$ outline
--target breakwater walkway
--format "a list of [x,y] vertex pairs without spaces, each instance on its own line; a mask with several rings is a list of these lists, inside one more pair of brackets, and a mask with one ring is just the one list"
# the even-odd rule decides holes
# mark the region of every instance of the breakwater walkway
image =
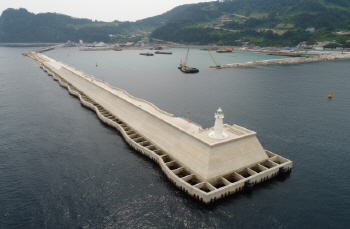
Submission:
[[[341,53],[337,54],[331,53],[333,54],[324,54],[314,55],[307,57],[297,57],[281,59],[276,59],[257,61],[247,62],[243,63],[239,63],[227,64],[223,66],[220,67],[223,68],[234,68],[245,67],[264,66],[269,65],[288,64],[292,64],[307,63],[321,61],[329,60],[344,59],[350,59],[350,53],[346,53],[342,54]],[[218,68],[215,66],[210,66],[210,68]]]
[[38,52],[32,51],[25,54],[35,60],[45,72],[59,82],[61,86],[66,87],[71,94],[77,96],[83,105],[95,111],[101,121],[117,129],[122,135],[127,143],[136,150],[158,163],[163,172],[174,185],[187,194],[204,203],[209,203],[246,189],[250,189],[255,185],[281,174],[288,173],[292,168],[293,162],[283,157],[264,149],[258,140],[255,132],[237,125],[222,124],[224,116],[220,108],[215,115],[216,120],[213,128],[206,129],[188,120],[180,118],[161,110],[149,102],[132,96],[125,91],[111,86],[107,83],[63,63],[50,58]]

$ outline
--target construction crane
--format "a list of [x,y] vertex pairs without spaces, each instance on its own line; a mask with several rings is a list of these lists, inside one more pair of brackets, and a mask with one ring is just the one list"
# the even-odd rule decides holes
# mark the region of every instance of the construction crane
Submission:
[[227,52],[231,52],[233,50],[230,48],[226,48],[221,40],[220,41],[220,42]]
[[209,50],[208,51],[208,52],[212,59],[215,65],[216,70],[217,69],[221,69],[222,68],[220,64],[217,64],[217,63],[211,54]]
[[187,61],[189,53],[189,48],[188,50],[186,56],[185,62],[184,62],[183,66],[186,67],[187,65]]

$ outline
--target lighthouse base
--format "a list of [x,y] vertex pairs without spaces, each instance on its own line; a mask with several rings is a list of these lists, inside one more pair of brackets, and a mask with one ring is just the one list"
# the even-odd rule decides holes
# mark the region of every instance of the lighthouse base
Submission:
[[228,134],[227,134],[223,132],[223,133],[218,135],[214,133],[216,132],[214,131],[210,133],[209,132],[209,137],[215,139],[224,139],[228,137]]

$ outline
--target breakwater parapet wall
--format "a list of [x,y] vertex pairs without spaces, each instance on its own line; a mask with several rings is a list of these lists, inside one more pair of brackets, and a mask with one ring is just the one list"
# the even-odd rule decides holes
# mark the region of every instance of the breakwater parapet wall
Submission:
[[170,181],[186,193],[205,203],[209,203],[226,196],[243,190],[249,185],[255,185],[273,177],[282,172],[291,170],[292,166],[291,161],[269,151],[263,149],[257,138],[255,132],[236,125],[223,125],[223,130],[227,133],[227,137],[223,139],[214,139],[208,136],[215,129],[211,128],[204,130],[200,126],[161,110],[147,101],[133,97],[123,90],[111,86],[104,82],[73,68],[39,53],[32,52],[29,56],[34,59],[46,72],[68,89],[70,93],[78,97],[83,105],[94,110],[100,120],[120,131],[127,143],[138,151],[157,162]]
[[37,53],[41,53],[52,50],[58,48],[60,48],[66,46],[66,44],[64,43],[60,43],[62,44],[59,44],[52,46],[45,47],[35,50],[24,53],[22,55],[30,57],[32,56],[34,57]]
[[[345,53],[343,54],[340,53],[336,54],[325,54],[313,55],[309,57],[297,57],[281,59],[274,59],[258,61],[254,61],[242,63],[225,64],[227,65],[222,66],[222,68],[234,68],[245,67],[264,66],[269,65],[288,64],[292,64],[307,63],[321,61],[329,60],[346,59],[350,59],[350,53]],[[216,66],[209,66],[212,68],[216,68]]]

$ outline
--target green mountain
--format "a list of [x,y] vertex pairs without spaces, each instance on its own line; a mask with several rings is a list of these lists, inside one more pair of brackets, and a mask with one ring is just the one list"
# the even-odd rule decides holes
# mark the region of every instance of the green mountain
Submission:
[[[87,42],[99,41],[110,42],[136,41],[145,36],[178,43],[206,45],[210,43],[219,44],[219,39],[228,45],[240,45],[246,43],[264,46],[293,46],[302,41],[307,41],[309,45],[315,43],[315,41],[336,40],[341,44],[350,39],[349,35],[340,36],[333,33],[340,31],[350,31],[350,0],[227,0],[204,3],[192,4],[179,6],[163,14],[134,22],[100,22],[87,19],[77,19],[66,15],[51,13],[33,14],[24,9],[8,9],[3,12],[0,18],[0,42],[65,42],[69,40],[77,41],[81,39]],[[130,38],[132,34],[140,37]],[[310,31],[306,31],[307,28],[315,28]]]
[[[89,19],[83,19],[75,18],[65,15],[54,13],[43,13],[37,14],[31,13],[22,8],[18,9],[8,9],[3,12],[0,17],[0,42],[8,42],[12,43],[21,42],[65,42],[68,40],[77,41],[81,39],[87,42],[101,41],[108,42],[112,42],[117,41],[122,38],[125,40],[137,31],[139,36],[145,36],[156,28],[165,24],[172,20],[176,20],[190,5],[181,5],[163,14],[134,22],[122,22],[118,21],[110,22],[93,21]],[[120,35],[116,37],[110,37],[110,35]]]
[[[253,43],[257,45],[268,46],[293,46],[302,41],[308,41],[311,45],[316,41],[339,39],[339,43],[350,37],[346,36],[337,36],[332,33],[337,31],[346,30],[350,31],[350,0],[227,0],[223,2],[200,3],[187,8],[188,13],[183,12],[181,17],[171,21],[164,25],[158,28],[152,33],[152,37],[175,42],[201,44],[216,43],[220,40],[227,44],[239,45],[245,42]],[[310,32],[304,31],[308,28],[314,28],[317,32]]]
[[0,18],[0,42],[65,42],[68,40],[78,41],[79,39],[83,39],[89,42],[98,41],[109,41],[109,34],[119,33],[123,30],[123,26],[115,26],[116,23],[110,23],[98,22],[87,19],[79,19],[60,14],[52,13],[48,13],[34,14],[29,12],[25,9],[21,9],[17,10],[13,9],[8,9],[3,12]]

